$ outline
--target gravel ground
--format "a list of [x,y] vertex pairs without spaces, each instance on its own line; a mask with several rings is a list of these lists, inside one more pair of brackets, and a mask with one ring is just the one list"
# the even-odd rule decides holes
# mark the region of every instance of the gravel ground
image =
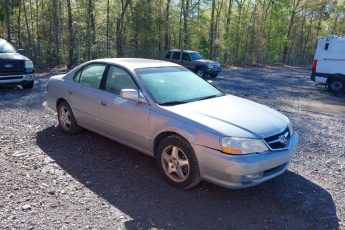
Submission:
[[310,80],[308,68],[286,67],[272,67],[260,68],[248,67],[228,69],[212,82],[224,91],[268,105],[284,113],[293,121],[295,129],[300,135],[300,146],[293,159],[288,171],[281,176],[256,187],[242,190],[230,190],[205,182],[190,190],[180,190],[169,186],[159,176],[152,158],[93,133],[86,131],[76,136],[66,135],[59,129],[55,115],[49,113],[41,106],[48,77],[54,73],[41,74],[32,90],[0,88],[0,229],[184,229],[345,229],[345,95],[333,96],[323,88]]

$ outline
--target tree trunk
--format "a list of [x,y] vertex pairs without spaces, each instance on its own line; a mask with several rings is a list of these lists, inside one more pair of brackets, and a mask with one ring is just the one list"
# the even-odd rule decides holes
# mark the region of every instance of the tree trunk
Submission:
[[336,15],[332,30],[331,34],[334,34],[336,31],[337,26],[337,22],[339,17],[340,16]]
[[20,4],[19,9],[17,21],[18,30],[17,33],[17,40],[18,38],[17,44],[19,48],[22,48],[21,33],[21,6]]
[[190,3],[189,0],[185,0],[185,7],[183,13],[183,26],[184,42],[184,46],[185,50],[186,48],[188,49],[190,45],[190,40],[188,28],[188,20],[190,7]]
[[[30,30],[27,16],[27,12],[25,4],[25,0],[23,0],[22,4],[23,4],[24,17],[25,21],[26,28],[28,39],[28,45],[31,50],[32,47],[31,38],[31,34]],[[30,55],[31,57],[31,52]]]
[[110,19],[110,0],[107,0],[107,17],[106,32],[106,50],[107,48],[106,55],[108,57],[110,57],[110,46],[109,35]]
[[53,0],[52,3],[52,9],[53,13],[52,17],[53,23],[52,21],[53,29],[52,27],[54,46],[55,64],[58,65],[60,64],[60,52],[59,35],[60,35],[59,28],[59,16],[58,0]]
[[67,5],[68,27],[69,38],[68,55],[68,68],[70,68],[76,63],[74,51],[75,47],[75,37],[73,29],[73,18],[71,6],[71,0],[67,0]]
[[212,0],[211,18],[210,24],[209,41],[209,58],[212,59],[213,59],[214,50],[214,46],[213,45],[215,37],[215,16],[216,0]]
[[121,0],[121,11],[116,23],[116,43],[117,55],[120,57],[124,56],[123,43],[124,22],[125,15],[127,11],[129,3],[132,1],[130,0]]
[[184,0],[181,0],[180,14],[179,17],[179,35],[178,44],[180,50],[182,47],[182,22],[183,14],[184,4]]
[[227,47],[229,44],[230,37],[231,21],[232,6],[233,0],[229,0],[227,13],[226,17],[225,32],[224,40],[226,41],[226,49],[224,55],[224,62],[226,63],[228,62],[228,58],[229,54],[228,55],[229,47]]
[[288,62],[288,51],[290,44],[289,44],[291,37],[291,32],[295,21],[295,17],[297,12],[297,8],[299,5],[301,1],[302,0],[294,0],[292,4],[292,11],[291,15],[288,29],[287,36],[286,35],[287,40],[284,47],[283,56],[283,62],[286,63]]
[[90,60],[92,59],[92,42],[93,38],[92,31],[92,21],[93,7],[92,0],[88,0],[87,11],[87,36],[86,40],[87,46],[87,59]]
[[167,0],[166,7],[166,15],[165,19],[166,19],[165,23],[165,27],[164,42],[164,50],[168,50],[170,47],[169,30],[169,25],[170,21],[169,23],[170,8],[170,4],[171,0]]
[[7,39],[10,43],[12,39],[11,34],[11,29],[10,12],[12,11],[9,0],[5,0],[5,16],[7,35]]

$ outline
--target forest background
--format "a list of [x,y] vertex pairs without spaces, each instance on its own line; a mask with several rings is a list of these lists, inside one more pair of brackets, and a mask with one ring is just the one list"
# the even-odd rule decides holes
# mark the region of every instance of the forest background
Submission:
[[197,50],[210,59],[214,59],[226,64],[267,64],[282,63],[295,65],[302,64],[307,64],[312,61],[318,37],[333,34],[340,36],[345,35],[345,0],[161,0],[0,0],[0,37],[9,41],[18,48],[24,48],[27,54],[35,63],[36,67],[49,67],[64,64],[71,66],[92,59],[107,57],[139,57],[161,59],[166,49],[175,48]]

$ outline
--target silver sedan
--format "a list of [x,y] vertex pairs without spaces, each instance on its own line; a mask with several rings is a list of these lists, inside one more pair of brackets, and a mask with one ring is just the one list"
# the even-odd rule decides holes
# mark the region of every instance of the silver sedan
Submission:
[[185,68],[173,63],[155,60],[122,58],[124,59],[98,59],[82,64],[66,74],[51,77],[47,87],[45,105],[57,112],[59,124],[65,133],[76,134],[84,128],[136,149],[155,158],[160,173],[167,182],[179,188],[190,188],[199,183],[201,179],[229,188],[243,188],[259,184],[283,173],[287,168],[290,160],[298,145],[298,134],[294,131],[288,117],[270,108],[242,98],[226,94]]

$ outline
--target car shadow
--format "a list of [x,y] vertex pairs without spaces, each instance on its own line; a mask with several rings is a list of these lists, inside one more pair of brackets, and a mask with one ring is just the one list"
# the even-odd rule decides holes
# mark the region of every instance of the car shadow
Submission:
[[[10,86],[0,85],[0,108],[10,108],[37,109],[41,108],[41,105],[44,100],[44,92],[46,91],[46,87],[50,74],[39,74],[36,78],[32,89],[24,89],[20,86]],[[39,101],[39,103],[36,102]]]
[[96,194],[132,218],[124,223],[127,229],[169,228],[174,229],[236,229],[240,228],[251,229],[307,229],[338,229],[338,219],[334,202],[331,195],[323,188],[294,172],[288,171],[279,177],[256,187],[240,190],[225,189],[204,181],[194,188],[189,190],[182,190],[169,186],[159,175],[152,158],[96,134],[86,131],[78,135],[67,135],[62,132],[59,127],[51,126],[37,133],[36,139],[37,145],[65,171]]

